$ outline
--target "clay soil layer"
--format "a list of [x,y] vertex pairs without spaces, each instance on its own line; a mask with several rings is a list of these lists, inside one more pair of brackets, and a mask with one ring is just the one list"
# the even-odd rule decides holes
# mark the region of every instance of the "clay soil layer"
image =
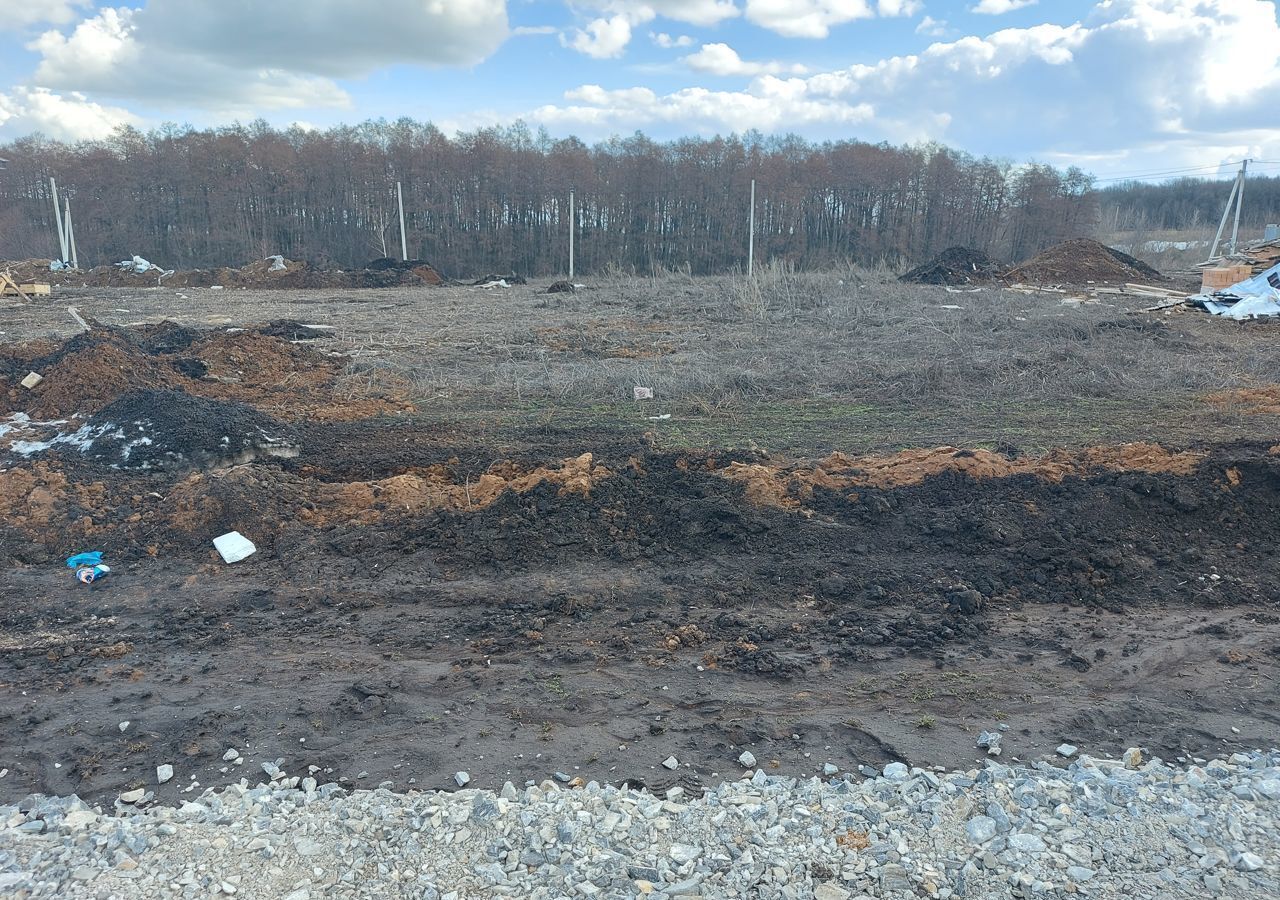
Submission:
[[[740,774],[736,758],[747,747],[767,770],[801,775],[897,760],[962,767],[980,758],[976,733],[1005,724],[1004,756],[1036,760],[1064,741],[1101,755],[1137,745],[1168,759],[1274,744],[1277,702],[1280,456],[1268,435],[1170,445],[1147,439],[1042,450],[939,446],[814,454],[671,444],[644,418],[638,427],[536,427],[499,442],[475,424],[444,424],[408,369],[376,377],[355,365],[374,338],[342,337],[264,315],[217,327],[105,324],[78,338],[48,331],[57,309],[0,351],[0,764],[0,803],[37,791],[103,799],[139,784],[175,800],[188,785],[231,783],[282,757],[291,771],[311,765],[352,785],[447,788],[459,769],[485,788],[559,772],[589,780],[694,788]],[[89,587],[75,582],[62,559],[82,550],[103,550],[113,573]],[[210,540],[234,528],[254,540],[259,552],[234,566],[221,562]],[[33,392],[12,384],[30,369],[47,375]],[[641,346],[655,330],[643,322],[626,332]],[[615,332],[598,328],[589,335],[591,354]],[[154,784],[159,764],[174,765],[174,781]]]

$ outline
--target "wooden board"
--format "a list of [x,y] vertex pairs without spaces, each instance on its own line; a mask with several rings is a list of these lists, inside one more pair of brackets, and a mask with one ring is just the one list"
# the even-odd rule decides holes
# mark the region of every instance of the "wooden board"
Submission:
[[0,295],[9,296],[24,294],[28,296],[46,296],[51,295],[51,285],[43,283],[30,283],[18,285],[13,283],[9,283],[0,288]]

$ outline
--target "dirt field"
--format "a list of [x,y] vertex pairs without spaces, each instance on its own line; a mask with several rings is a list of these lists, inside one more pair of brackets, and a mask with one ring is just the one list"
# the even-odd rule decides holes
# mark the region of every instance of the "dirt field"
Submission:
[[[1034,759],[1065,741],[1102,753],[1140,744],[1165,757],[1274,745],[1280,636],[1276,511],[1280,506],[1280,346],[1275,328],[1038,295],[900,285],[856,273],[796,277],[773,272],[757,286],[729,279],[601,280],[572,295],[540,293],[545,286],[367,290],[63,289],[35,305],[6,304],[0,322],[0,592],[0,801],[39,791],[101,798],[138,783],[175,797],[193,778],[208,787],[280,758],[365,785],[444,787],[463,769],[482,787],[552,773],[661,787],[736,775],[744,746],[766,767],[797,774],[890,760],[957,766],[978,758],[976,732],[1006,724],[1005,758]],[[90,587],[75,582],[63,558],[102,549],[113,573]],[[210,539],[235,528],[256,541],[259,553],[230,567],[217,558]],[[154,766],[172,763],[176,779],[155,788]],[[46,378],[32,391],[15,384],[29,370]],[[96,325],[80,337],[69,304]],[[655,400],[633,401],[633,386],[652,387]]]

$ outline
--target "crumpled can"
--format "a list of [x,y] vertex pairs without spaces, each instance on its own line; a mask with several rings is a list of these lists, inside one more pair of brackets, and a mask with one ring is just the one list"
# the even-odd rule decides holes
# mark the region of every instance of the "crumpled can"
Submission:
[[111,568],[104,564],[97,564],[91,566],[85,565],[81,566],[76,569],[75,575],[78,581],[85,584],[90,584],[109,573]]

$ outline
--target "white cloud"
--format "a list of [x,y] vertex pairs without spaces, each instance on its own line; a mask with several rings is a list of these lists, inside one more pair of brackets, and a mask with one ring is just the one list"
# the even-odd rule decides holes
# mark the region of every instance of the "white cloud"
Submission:
[[36,84],[59,90],[91,92],[95,95],[197,106],[218,111],[347,105],[349,98],[332,78],[360,76],[392,64],[439,66],[476,64],[498,47],[508,34],[505,0],[387,0],[368,7],[339,0],[276,0],[267,15],[256,4],[199,0],[152,0],[143,8],[104,8],[70,32],[46,31],[27,46],[42,55],[33,79]]
[[554,26],[518,26],[511,31],[512,35],[517,36],[549,35],[557,33],[559,29]]
[[895,17],[910,17],[924,9],[922,0],[878,0],[877,9],[880,16],[888,18]]
[[92,0],[0,0],[0,31],[8,29],[20,29],[29,26],[44,23],[63,25],[68,24],[80,15],[80,11],[92,6]]
[[632,23],[625,14],[617,14],[607,19],[601,18],[593,20],[583,29],[576,29],[569,37],[562,37],[562,43],[583,54],[599,59],[620,57],[632,38]]
[[569,93],[562,105],[543,106],[529,115],[530,119],[595,136],[647,126],[669,135],[720,130],[801,130],[816,136],[892,140],[940,140],[977,153],[1060,162],[1106,160],[1112,171],[1118,166],[1170,167],[1249,155],[1280,159],[1280,121],[1274,114],[1274,98],[1280,95],[1280,24],[1271,0],[1103,0],[1083,22],[1005,29],[933,44],[918,53],[801,77],[779,77],[744,61],[728,46],[710,44],[687,59],[711,74],[758,75],[745,90],[718,91],[699,86],[661,95],[643,87],[617,92],[589,86]]
[[684,58],[684,62],[693,70],[719,76],[755,76],[765,74],[779,74],[786,72],[793,74],[802,74],[808,70],[802,65],[787,65],[777,62],[752,62],[744,61],[733,48],[723,43],[703,44],[699,51]]
[[17,136],[38,132],[55,139],[70,141],[102,139],[108,137],[118,126],[138,123],[138,118],[126,110],[116,107],[104,106],[91,101],[81,93],[58,94],[43,88],[16,87],[7,93],[0,93],[0,137]]
[[609,91],[597,85],[587,85],[566,93],[567,106],[545,105],[529,113],[530,120],[551,126],[586,127],[598,132],[669,124],[703,133],[746,130],[755,128],[765,131],[783,130],[808,123],[857,124],[871,118],[872,110],[866,105],[806,98],[799,82],[764,76],[747,91],[726,92],[694,87],[663,95],[643,87]]
[[695,43],[695,39],[691,36],[687,35],[682,35],[674,36],[667,33],[658,33],[650,32],[650,37],[654,44],[664,49],[683,48],[691,46]]
[[926,14],[918,24],[915,30],[916,33],[931,37],[940,37],[945,35],[948,27],[946,21],[942,20],[937,20]]
[[633,24],[649,21],[659,16],[664,18],[699,26],[712,26],[741,14],[734,0],[581,0],[574,5],[597,10],[608,14],[623,15]]
[[1001,15],[1037,4],[1038,0],[982,0],[969,10],[975,14],[990,15]]
[[872,18],[875,14],[866,0],[747,0],[745,16],[752,22],[786,37],[825,38],[829,35],[831,27],[859,19]]

